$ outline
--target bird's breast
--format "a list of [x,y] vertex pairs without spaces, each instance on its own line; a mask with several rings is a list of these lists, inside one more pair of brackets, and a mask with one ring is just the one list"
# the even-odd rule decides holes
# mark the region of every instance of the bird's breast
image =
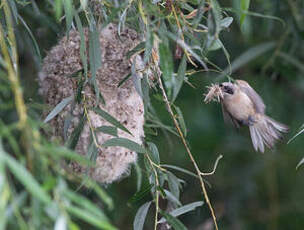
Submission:
[[228,96],[224,98],[224,105],[231,116],[240,121],[244,121],[248,120],[249,116],[254,116],[255,112],[253,104],[249,97],[244,93],[240,91],[240,92]]

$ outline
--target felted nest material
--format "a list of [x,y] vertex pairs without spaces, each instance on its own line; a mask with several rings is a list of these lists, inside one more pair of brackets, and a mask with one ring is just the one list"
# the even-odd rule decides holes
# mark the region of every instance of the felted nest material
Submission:
[[[100,102],[98,106],[113,116],[131,132],[133,136],[119,129],[118,130],[118,136],[130,139],[141,144],[141,139],[144,135],[143,127],[144,121],[144,108],[142,99],[136,91],[132,81],[127,79],[118,89],[118,85],[130,72],[131,63],[126,57],[127,52],[131,50],[140,42],[137,33],[133,30],[127,28],[118,36],[116,25],[110,24],[101,30],[99,39],[102,53],[102,65],[96,74],[96,78],[97,84],[106,104],[104,105]],[[75,78],[66,77],[83,68],[80,56],[80,34],[76,31],[72,30],[69,34],[69,38],[63,37],[56,46],[51,49],[43,62],[42,70],[39,75],[40,92],[43,96],[46,103],[53,108],[65,98],[75,94],[77,87],[77,82]],[[89,169],[89,175],[95,180],[102,183],[110,183],[128,174],[130,164],[136,162],[137,154],[123,147],[108,147],[98,149],[96,164],[94,167]],[[50,121],[53,131],[54,137],[60,137],[64,140],[64,122],[73,106],[70,103],[62,112]],[[82,155],[86,155],[92,142],[90,127],[86,121],[75,150]],[[72,117],[71,124],[68,129],[68,137],[79,123],[79,118],[84,111],[84,105],[76,103],[72,113]],[[88,110],[88,117],[93,127],[108,126],[113,126],[91,110]],[[84,88],[82,93],[85,94],[86,102],[87,106],[92,106],[97,104],[96,96],[93,90],[89,86]],[[114,136],[98,132],[95,137],[100,145]],[[74,162],[70,166],[77,172],[82,173],[86,173],[88,169]],[[85,33],[86,43],[88,43],[88,30],[85,28]]]
[[208,91],[207,94],[205,94],[204,102],[206,103],[210,103],[211,101],[220,102],[220,101],[223,97],[223,93],[219,85],[217,84],[211,84],[211,86],[207,86]]

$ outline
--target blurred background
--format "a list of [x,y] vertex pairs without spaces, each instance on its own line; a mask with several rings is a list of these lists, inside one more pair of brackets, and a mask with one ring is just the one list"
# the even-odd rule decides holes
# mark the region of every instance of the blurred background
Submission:
[[[267,107],[266,114],[289,126],[291,130],[273,150],[268,150],[263,154],[254,151],[247,128],[236,129],[224,123],[220,104],[216,103],[204,104],[203,99],[209,84],[228,79],[224,76],[210,72],[199,72],[187,77],[190,84],[184,83],[175,103],[182,110],[187,129],[187,140],[200,169],[205,172],[212,171],[215,160],[221,153],[222,157],[214,175],[204,177],[210,184],[207,189],[217,217],[220,229],[237,230],[245,229],[274,230],[283,229],[302,230],[304,226],[304,166],[296,167],[304,156],[303,146],[304,136],[300,135],[288,144],[288,140],[298,133],[304,120],[304,2],[300,0],[288,0],[250,1],[249,11],[241,26],[239,10],[243,1],[236,0],[230,1],[226,0],[219,2],[226,15],[233,17],[232,25],[219,35],[229,54],[233,72],[230,77],[246,80],[262,97]],[[17,5],[20,14],[32,32],[43,58],[65,33],[65,25],[57,21],[48,1],[19,1]],[[132,223],[137,210],[145,201],[152,200],[149,194],[137,202],[130,202],[131,197],[136,193],[137,176],[133,167],[129,176],[104,188],[114,202],[114,209],[105,211],[112,224],[119,229],[132,229]],[[37,75],[41,67],[41,63],[27,31],[20,23],[16,32],[20,64],[20,78],[26,104],[37,105],[35,116],[39,119],[39,106],[44,102],[38,92]],[[156,135],[147,134],[147,139],[152,141],[158,146],[161,162],[182,167],[195,172],[180,138],[168,132],[159,131]],[[212,230],[212,221],[208,207],[204,205],[178,218],[191,230]],[[177,171],[179,177],[184,180],[180,201],[185,204],[203,199],[198,179]],[[157,92],[151,94],[152,103],[161,121],[166,125],[173,126],[173,123]],[[208,53],[208,59],[224,70],[228,68],[227,60],[221,49]],[[15,113],[9,114],[3,110],[1,114],[2,122],[7,123],[17,118]],[[98,199],[90,190],[80,189],[79,193],[94,202]],[[153,207],[148,215],[144,229],[153,229]],[[77,189],[78,183],[70,183],[70,189]],[[81,222],[77,222],[81,229],[89,229]],[[187,68],[200,71],[189,64]],[[165,202],[161,200],[160,207],[165,207]]]

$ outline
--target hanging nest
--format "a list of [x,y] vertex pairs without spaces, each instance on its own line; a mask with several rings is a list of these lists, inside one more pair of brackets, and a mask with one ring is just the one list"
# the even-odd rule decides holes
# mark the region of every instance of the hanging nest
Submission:
[[[143,127],[144,121],[144,108],[142,98],[137,92],[131,79],[127,80],[119,88],[118,85],[130,72],[131,68],[131,63],[126,56],[127,52],[133,49],[140,41],[137,34],[134,30],[127,28],[118,36],[117,25],[111,24],[101,30],[99,39],[101,50],[101,56],[102,64],[96,74],[96,83],[105,103],[103,105],[102,100],[98,101],[94,88],[87,84],[82,90],[82,98],[84,98],[81,103],[71,103],[64,108],[57,116],[50,121],[53,136],[61,139],[65,143],[67,139],[79,125],[84,114],[88,116],[84,125],[75,149],[77,153],[86,156],[91,152],[94,142],[91,131],[103,126],[114,126],[107,121],[92,110],[88,109],[86,114],[85,107],[92,108],[96,106],[108,113],[128,129],[133,134],[131,135],[121,129],[117,129],[117,135],[141,144],[141,139],[144,135]],[[62,38],[57,45],[50,50],[43,62],[43,66],[39,76],[40,91],[47,105],[53,108],[64,99],[74,95],[77,90],[78,82],[75,77],[69,77],[78,70],[82,70],[83,68],[80,56],[80,43],[81,39],[80,34],[76,31],[72,30],[69,35]],[[70,164],[74,171],[80,173],[88,173],[90,177],[99,182],[104,183],[110,183],[128,174],[129,169],[131,164],[136,162],[137,154],[123,147],[104,147],[97,148],[96,161],[94,167],[89,168],[82,166],[75,162]],[[96,132],[96,141],[101,145],[106,141],[114,137],[113,135],[102,132]],[[88,47],[88,29],[84,29],[84,33],[87,47]]]

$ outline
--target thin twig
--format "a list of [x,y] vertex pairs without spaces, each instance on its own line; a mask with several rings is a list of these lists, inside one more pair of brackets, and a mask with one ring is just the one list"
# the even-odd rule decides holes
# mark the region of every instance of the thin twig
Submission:
[[157,173],[155,168],[154,167],[155,164],[151,159],[148,154],[145,154],[145,155],[149,161],[150,164],[152,168],[153,172],[155,176],[156,187],[155,190],[156,191],[155,206],[156,206],[155,215],[154,230],[157,230],[158,220],[159,204],[159,192],[158,190],[159,186],[159,182]]
[[206,202],[210,210],[215,227],[216,230],[218,230],[218,227],[216,217],[212,206],[208,196],[204,182],[202,176],[202,174],[190,150],[179,125],[175,117],[173,112],[162,82],[161,79],[159,72],[157,75],[157,79],[161,90],[163,95],[163,98],[166,104],[168,111],[170,114],[173,120],[175,126],[181,138],[183,143],[192,163],[194,166],[197,174],[199,178],[200,183],[204,196]]
[[203,176],[206,176],[213,175],[215,172],[220,159],[224,158],[223,157],[223,155],[219,155],[217,159],[216,158],[216,163],[215,161],[214,167],[212,171],[208,173],[205,173],[201,172],[202,177]]

